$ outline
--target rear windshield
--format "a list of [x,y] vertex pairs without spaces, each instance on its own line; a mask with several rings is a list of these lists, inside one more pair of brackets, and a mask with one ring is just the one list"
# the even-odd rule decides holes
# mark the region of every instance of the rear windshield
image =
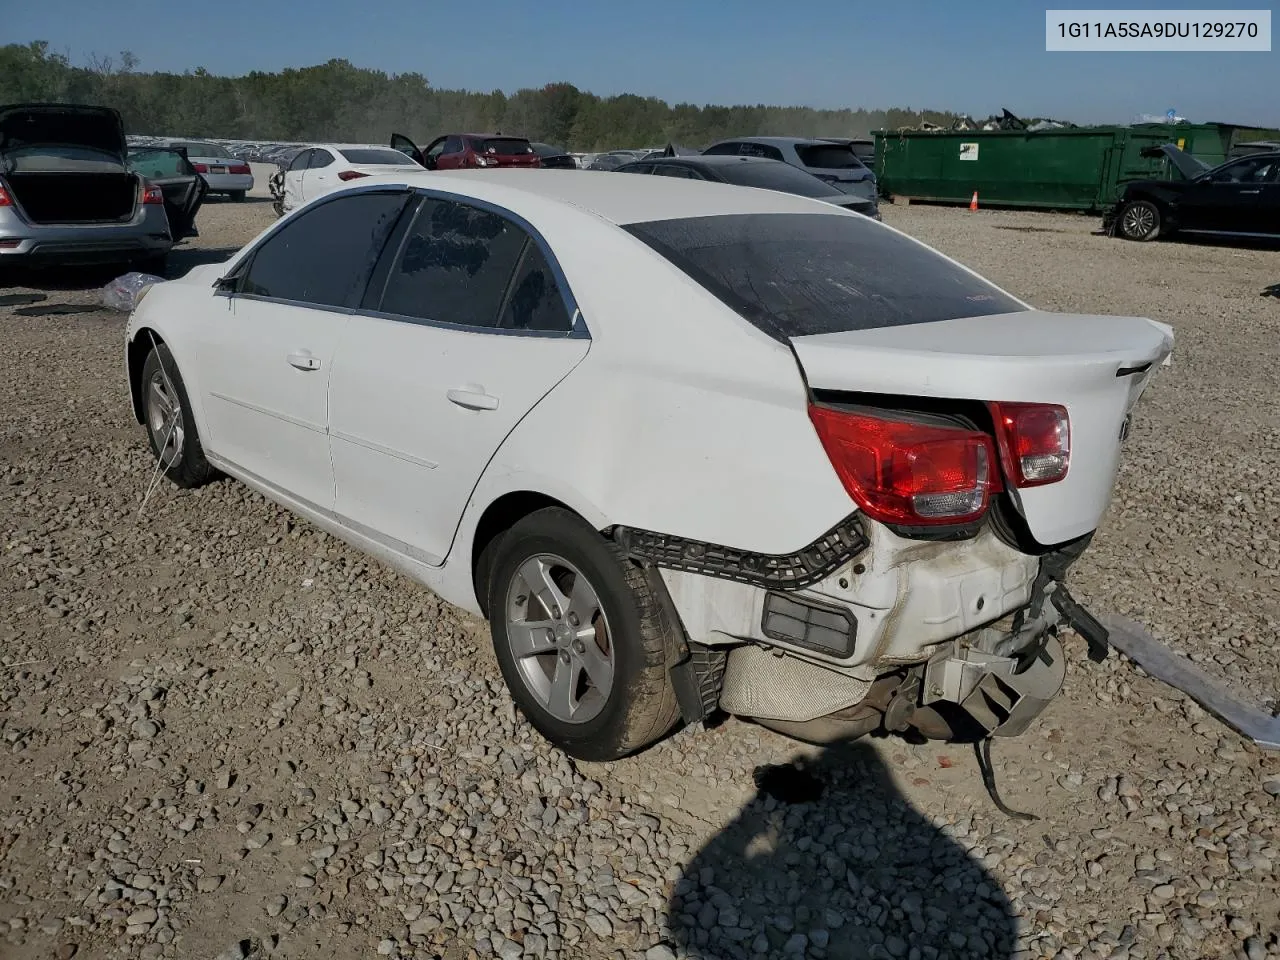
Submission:
[[1025,309],[1014,299],[930,249],[861,215],[821,214],[740,214],[635,223],[624,227],[765,333],[783,342],[792,337],[924,323],[975,316],[1011,313]]
[[780,161],[742,161],[720,164],[714,167],[729,183],[779,191],[812,198],[830,197],[838,192],[834,187],[811,175]]
[[529,154],[534,152],[530,142],[524,139],[516,138],[486,138],[471,140],[473,149],[480,153],[508,156]]
[[188,157],[197,158],[231,158],[231,154],[223,147],[217,144],[206,142],[185,141],[173,143],[173,147],[185,148]]
[[119,172],[122,168],[120,159],[109,152],[81,146],[33,145],[17,147],[6,152],[0,160],[0,172],[9,173],[38,172]]
[[394,149],[369,148],[339,149],[342,156],[351,163],[365,165],[408,165],[413,162],[406,154]]
[[796,145],[796,151],[805,166],[824,169],[842,169],[857,168],[863,166],[850,147],[834,144],[827,145]]

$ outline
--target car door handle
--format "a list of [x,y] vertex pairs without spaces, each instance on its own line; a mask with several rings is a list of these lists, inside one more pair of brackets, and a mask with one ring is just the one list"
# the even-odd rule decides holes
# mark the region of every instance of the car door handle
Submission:
[[482,389],[471,389],[455,388],[447,391],[447,397],[452,403],[465,408],[475,410],[497,410],[499,406],[499,398],[485,393]]
[[307,371],[318,370],[321,366],[321,360],[309,353],[303,352],[297,352],[288,354],[288,361],[290,365],[300,370]]

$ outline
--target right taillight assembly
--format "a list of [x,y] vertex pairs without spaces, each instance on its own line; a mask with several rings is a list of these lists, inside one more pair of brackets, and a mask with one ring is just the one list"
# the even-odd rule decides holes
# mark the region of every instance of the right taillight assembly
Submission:
[[851,498],[872,520],[903,526],[962,524],[981,518],[988,508],[991,494],[1001,489],[991,438],[982,432],[868,412],[836,409],[815,404],[809,406],[809,415],[828,458]]
[[1070,420],[1066,408],[1061,405],[1001,402],[989,404],[995,425],[1005,472],[1014,486],[1021,488],[1033,487],[1060,481],[1067,475],[1070,459]]

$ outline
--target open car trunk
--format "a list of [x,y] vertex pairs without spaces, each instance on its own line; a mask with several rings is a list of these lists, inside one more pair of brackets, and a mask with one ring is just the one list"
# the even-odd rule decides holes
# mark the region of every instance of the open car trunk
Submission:
[[1128,416],[1156,370],[1172,352],[1172,329],[1145,318],[1063,314],[1026,310],[994,315],[793,337],[790,341],[810,387],[817,392],[989,402],[1055,404],[1065,406],[1069,417],[1070,459],[1066,476],[1056,482],[1017,490],[1015,502],[1036,542],[1045,546],[1060,544],[1095,530],[1110,500]]
[[5,178],[17,203],[29,221],[40,224],[109,222],[124,222],[133,218],[138,196],[138,177],[122,170],[118,172],[86,173],[62,172],[43,172],[9,173]]
[[131,220],[139,197],[139,179],[126,168],[126,141],[119,113],[111,108],[69,104],[27,103],[0,107],[0,172],[25,216],[32,222],[44,224],[67,223],[117,222]]

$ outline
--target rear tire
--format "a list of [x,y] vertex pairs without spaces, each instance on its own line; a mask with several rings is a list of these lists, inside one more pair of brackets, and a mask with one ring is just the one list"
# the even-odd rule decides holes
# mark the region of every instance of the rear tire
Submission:
[[234,202],[243,202],[246,198],[246,191],[231,191],[229,195],[230,200]]
[[1124,205],[1119,214],[1119,232],[1125,239],[1142,242],[1156,239],[1160,234],[1162,226],[1162,215],[1158,206],[1147,200],[1134,200]]
[[674,727],[680,712],[668,671],[668,653],[679,641],[681,627],[671,620],[642,569],[627,559],[621,550],[569,510],[548,507],[528,515],[493,542],[480,563],[491,563],[487,605],[496,656],[507,686],[519,710],[544,737],[575,758],[593,761],[616,760],[654,743]]
[[170,481],[180,488],[196,488],[216,477],[217,473],[205,457],[185,387],[175,361],[167,345],[159,342],[145,360],[142,371],[141,388],[142,411],[152,453],[162,465],[163,472]]

